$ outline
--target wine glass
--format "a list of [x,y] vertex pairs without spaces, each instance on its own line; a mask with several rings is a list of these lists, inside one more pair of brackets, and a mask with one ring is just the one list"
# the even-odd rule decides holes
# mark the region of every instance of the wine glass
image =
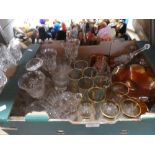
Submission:
[[78,55],[78,50],[80,45],[80,41],[77,39],[68,39],[65,43],[64,45],[65,49],[65,55],[70,65],[71,65],[72,62],[74,62]]
[[47,48],[43,50],[41,54],[41,59],[43,60],[43,64],[42,68],[46,71],[51,75],[53,74],[57,66],[56,59],[57,54],[57,50],[52,48]]

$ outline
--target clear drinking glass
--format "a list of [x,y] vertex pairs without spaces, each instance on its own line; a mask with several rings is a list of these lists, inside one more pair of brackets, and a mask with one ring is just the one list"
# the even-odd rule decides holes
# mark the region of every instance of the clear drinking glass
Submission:
[[68,81],[68,76],[65,74],[60,73],[62,72],[58,72],[54,74],[52,78],[54,83],[54,86],[56,90],[60,90],[65,91],[67,89]]
[[109,87],[110,85],[110,81],[109,77],[105,76],[96,76],[94,79],[94,85],[98,87],[105,88]]
[[81,98],[82,98],[81,94],[78,93],[76,94],[66,91],[66,92],[55,91],[57,92],[52,92],[47,99],[47,101],[50,105],[51,106],[46,106],[46,108],[50,117],[50,118],[61,119],[65,119],[76,120],[77,116],[77,113],[78,107],[81,102]]
[[65,49],[65,55],[67,59],[69,62],[70,65],[73,61],[74,62],[78,55],[78,50],[80,45],[80,41],[77,39],[68,39],[65,43],[64,45]]
[[79,120],[94,120],[95,116],[95,110],[93,106],[88,102],[83,102],[85,103],[81,103],[78,109],[79,113]]
[[74,70],[70,71],[69,75],[68,73],[69,81],[69,89],[70,91],[75,93],[79,91],[78,86],[78,82],[81,77],[82,77],[82,73],[81,70],[77,69],[72,69]]
[[20,88],[26,91],[31,97],[39,99],[39,98],[43,97],[45,90],[45,75],[40,71],[35,71],[33,72],[28,72],[24,74],[21,78],[20,80],[19,78],[18,84],[19,88]]
[[65,91],[67,89],[68,83],[68,73],[69,73],[71,69],[70,66],[69,66],[65,63],[59,64],[61,63],[59,63],[55,71],[55,72],[52,77],[54,84],[54,86],[56,90],[60,90]]
[[43,50],[41,54],[41,59],[43,60],[43,64],[42,68],[50,74],[52,75],[54,73],[57,66],[56,60],[57,54],[57,50],[52,48],[47,48]]
[[88,98],[91,104],[93,104],[93,105],[95,109],[96,114],[95,115],[97,120],[100,116],[100,108],[101,104],[105,98],[106,93],[105,95],[105,89],[97,87],[93,87],[89,89],[88,94]]
[[83,102],[88,100],[88,91],[92,86],[93,88],[93,80],[92,79],[87,77],[85,77],[81,78],[78,82],[79,92],[82,94],[83,98]]
[[15,60],[17,63],[22,57],[22,53],[19,45],[20,43],[18,39],[12,39],[9,43],[8,48],[9,52],[11,55]]
[[84,60],[77,60],[76,62],[75,60],[74,68],[78,69],[82,71],[83,71],[84,68],[88,67],[88,62]]
[[9,52],[9,51],[5,45],[1,44],[0,47],[0,70],[4,71],[5,73],[9,67],[13,65],[16,65],[16,61]]

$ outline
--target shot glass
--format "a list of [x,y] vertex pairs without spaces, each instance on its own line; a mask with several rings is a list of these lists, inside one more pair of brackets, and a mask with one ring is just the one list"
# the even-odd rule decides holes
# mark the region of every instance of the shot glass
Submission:
[[94,79],[94,85],[98,87],[105,88],[109,87],[110,85],[110,79],[106,76],[96,76]]
[[75,60],[74,67],[74,68],[78,69],[82,71],[83,71],[84,68],[88,67],[88,62],[84,60],[77,60],[76,62]]
[[68,82],[68,78],[67,74],[63,74],[60,72],[58,72],[54,74],[52,78],[54,83],[54,86],[55,90],[65,91],[67,88]]
[[88,100],[88,91],[92,86],[93,88],[93,80],[90,78],[86,77],[82,77],[78,82],[79,91],[82,95],[83,97],[83,102],[89,101]]
[[74,69],[71,71],[70,72],[68,75],[69,79],[69,90],[74,93],[77,93],[79,91],[78,82],[79,80],[82,76],[82,72],[78,69]]
[[93,105],[89,102],[84,102],[80,104],[78,109],[79,113],[79,118],[81,121],[86,120],[86,121],[89,120],[94,120],[95,112]]
[[95,68],[91,67],[86,67],[83,71],[83,75],[84,77],[88,77],[94,79],[92,78],[96,77],[97,73],[97,70]]
[[95,114],[96,112],[95,117],[97,119],[99,119],[100,115],[100,107],[105,98],[105,89],[104,89],[97,87],[93,87],[89,89],[88,94],[88,98],[91,104],[93,104],[95,109]]

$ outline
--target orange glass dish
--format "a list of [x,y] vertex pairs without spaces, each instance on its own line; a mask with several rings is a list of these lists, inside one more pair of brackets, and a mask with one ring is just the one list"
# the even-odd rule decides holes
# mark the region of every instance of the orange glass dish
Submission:
[[143,89],[150,90],[154,88],[155,88],[155,79],[151,74],[151,73],[146,70],[142,65],[136,64],[134,64],[130,66],[130,78],[129,76],[130,80],[131,80],[135,82]]
[[153,90],[151,89],[155,88],[155,76],[154,78],[150,71],[147,71],[144,67],[144,66],[137,64],[133,64],[128,67],[120,66],[116,67],[113,71],[113,75],[112,80],[115,81],[122,81],[120,82],[132,81],[138,85],[141,89],[148,90]]

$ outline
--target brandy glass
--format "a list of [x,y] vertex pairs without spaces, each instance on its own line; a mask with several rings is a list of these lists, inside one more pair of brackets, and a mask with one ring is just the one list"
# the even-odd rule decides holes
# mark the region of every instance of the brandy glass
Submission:
[[45,75],[40,71],[35,71],[31,72],[28,72],[24,74],[21,78],[20,80],[19,78],[18,84],[19,88],[25,90],[31,97],[36,98],[38,99],[43,97],[45,92]]

